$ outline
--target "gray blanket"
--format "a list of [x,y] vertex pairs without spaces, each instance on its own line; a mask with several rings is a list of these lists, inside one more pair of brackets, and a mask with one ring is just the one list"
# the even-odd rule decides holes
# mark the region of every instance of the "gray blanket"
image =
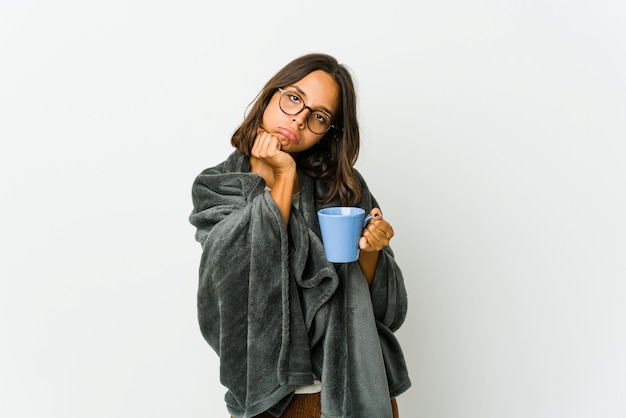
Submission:
[[[390,398],[401,394],[411,386],[402,352],[393,332],[404,322],[407,308],[407,297],[402,274],[389,247],[381,251],[373,286],[369,288],[357,263],[333,264],[325,260],[316,213],[321,206],[314,200],[324,192],[323,184],[300,172],[299,209],[292,208],[288,227],[260,177],[250,171],[249,158],[234,151],[226,161],[201,173],[193,183],[192,194],[194,208],[189,220],[197,229],[196,238],[203,248],[199,271],[198,318],[202,335],[220,357],[220,381],[227,389],[225,399],[229,412],[235,417],[251,417],[267,410],[278,417],[292,398],[295,388],[313,383],[314,375],[322,381],[322,416],[326,418],[391,418]],[[378,205],[360,176],[364,195],[359,205],[367,211]],[[324,206],[341,206],[339,200]]]

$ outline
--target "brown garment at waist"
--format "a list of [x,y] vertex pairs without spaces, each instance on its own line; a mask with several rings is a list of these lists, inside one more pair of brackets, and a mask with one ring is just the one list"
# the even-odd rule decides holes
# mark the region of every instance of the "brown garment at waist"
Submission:
[[[314,393],[312,394],[300,394],[294,395],[294,397],[284,412],[279,418],[321,418],[321,393]],[[398,408],[396,399],[392,397],[391,401],[393,416],[393,418],[399,418]],[[262,413],[254,418],[277,418],[267,412]]]

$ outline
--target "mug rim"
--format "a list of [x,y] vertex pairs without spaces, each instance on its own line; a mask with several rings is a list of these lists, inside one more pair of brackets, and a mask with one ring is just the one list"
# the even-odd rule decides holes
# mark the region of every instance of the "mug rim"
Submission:
[[[329,207],[323,208],[318,210],[318,214],[325,216],[333,216],[337,217],[344,216],[355,216],[360,215],[365,213],[365,210],[362,208],[354,206],[335,206],[333,207]],[[341,210],[344,209],[349,209],[351,213],[347,214],[341,213],[330,213],[327,211],[334,211]]]

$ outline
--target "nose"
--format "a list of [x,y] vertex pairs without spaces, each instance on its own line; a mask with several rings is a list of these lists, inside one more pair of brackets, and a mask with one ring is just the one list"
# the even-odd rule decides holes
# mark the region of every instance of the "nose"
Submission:
[[304,106],[301,111],[294,115],[293,116],[292,120],[296,122],[301,129],[305,128],[306,123],[306,119],[307,120],[310,114],[311,110],[308,106]]

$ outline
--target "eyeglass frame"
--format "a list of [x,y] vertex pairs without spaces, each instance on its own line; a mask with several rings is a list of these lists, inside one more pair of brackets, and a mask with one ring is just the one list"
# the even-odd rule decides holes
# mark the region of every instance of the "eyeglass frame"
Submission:
[[[309,126],[308,121],[311,115],[315,112],[319,112],[323,113],[328,116],[332,122],[333,116],[329,114],[325,111],[320,109],[313,109],[305,104],[304,100],[301,95],[296,92],[291,90],[287,90],[280,87],[277,90],[281,93],[278,101],[279,107],[282,112],[287,115],[294,116],[299,114],[305,109],[309,109],[309,114],[306,119],[306,126],[309,131],[317,135],[323,135],[325,134],[335,127],[332,123],[329,126],[324,132],[318,133],[313,131]],[[298,112],[294,113],[287,113],[282,107],[280,103],[283,96],[288,92],[293,93],[297,95],[301,99],[303,106]]]

